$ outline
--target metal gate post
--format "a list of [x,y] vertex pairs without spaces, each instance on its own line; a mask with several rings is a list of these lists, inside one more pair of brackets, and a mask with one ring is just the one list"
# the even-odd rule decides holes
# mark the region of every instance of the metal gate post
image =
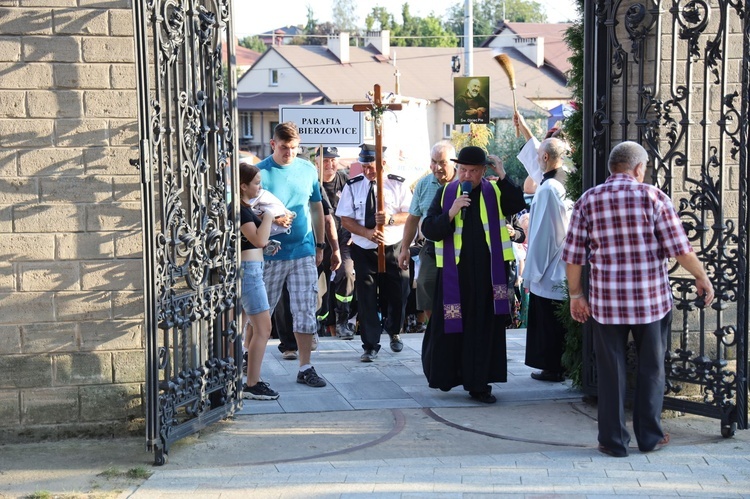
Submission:
[[[239,297],[238,205],[237,164],[233,160],[238,144],[233,129],[237,119],[234,65],[234,38],[231,19],[232,0],[134,0],[133,12],[137,71],[139,142],[139,159],[134,162],[141,172],[146,354],[146,445],[155,455],[155,464],[165,464],[170,444],[234,413],[241,405],[241,331],[238,325]],[[228,64],[222,64],[222,45]]]

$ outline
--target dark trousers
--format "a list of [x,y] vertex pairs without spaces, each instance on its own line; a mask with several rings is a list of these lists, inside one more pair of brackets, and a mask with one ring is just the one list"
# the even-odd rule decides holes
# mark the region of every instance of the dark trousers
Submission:
[[364,249],[354,244],[351,245],[355,271],[355,288],[358,304],[358,318],[360,326],[360,333],[365,351],[371,350],[380,351],[380,338],[383,327],[378,316],[379,302],[378,295],[385,301],[386,313],[385,329],[389,336],[399,334],[403,325],[405,318],[406,303],[409,291],[408,273],[399,267],[397,259],[400,249],[400,243],[385,247],[385,254],[386,272],[378,275],[377,268],[377,249]]
[[546,298],[530,293],[529,298],[529,305],[525,362],[526,366],[563,374],[562,357],[565,347],[566,328],[556,316],[556,311],[563,302]]
[[354,265],[351,255],[351,246],[345,243],[340,246],[341,260],[341,265],[335,272],[334,280],[331,282],[330,257],[331,253],[329,247],[327,247],[321,264],[318,268],[318,272],[326,275],[327,290],[322,299],[322,304],[317,313],[318,319],[326,325],[341,325],[347,322],[351,314],[351,308],[354,292]]
[[624,410],[627,384],[626,376],[628,335],[632,332],[637,352],[638,363],[633,408],[633,424],[635,437],[640,451],[651,451],[664,436],[661,424],[661,416],[665,386],[665,357],[672,316],[670,311],[660,320],[648,324],[626,325],[599,324],[592,317],[594,346],[598,379],[598,413],[599,443],[616,454],[627,454],[630,436],[626,427]]

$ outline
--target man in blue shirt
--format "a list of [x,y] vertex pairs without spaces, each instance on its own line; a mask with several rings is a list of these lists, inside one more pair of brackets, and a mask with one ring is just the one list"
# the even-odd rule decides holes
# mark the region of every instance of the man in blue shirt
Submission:
[[[408,269],[411,258],[409,248],[417,233],[421,219],[425,216],[436,194],[440,188],[454,179],[456,171],[455,164],[450,160],[456,156],[454,147],[449,141],[441,141],[432,146],[430,168],[433,173],[420,179],[416,185],[405,226],[399,259],[399,264],[402,269]],[[417,309],[423,311],[428,321],[431,314],[434,289],[437,276],[434,242],[426,240],[419,254],[420,265],[417,277],[417,290],[416,299]]]
[[295,215],[289,222],[291,231],[274,237],[282,244],[280,250],[274,255],[265,257],[264,280],[271,309],[277,306],[285,282],[289,291],[294,334],[298,346],[300,366],[296,382],[315,387],[322,387],[327,384],[316,372],[310,361],[313,337],[317,329],[316,311],[317,301],[317,266],[322,260],[325,244],[324,217],[317,171],[310,162],[297,157],[299,142],[299,135],[296,125],[290,121],[276,125],[273,138],[270,142],[273,154],[256,165],[261,170],[263,187],[275,195]]

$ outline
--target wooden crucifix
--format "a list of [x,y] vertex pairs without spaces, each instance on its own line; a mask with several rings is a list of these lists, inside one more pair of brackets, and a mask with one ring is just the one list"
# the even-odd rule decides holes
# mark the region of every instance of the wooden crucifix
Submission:
[[[377,188],[376,209],[378,213],[384,211],[383,178],[382,153],[383,112],[390,110],[396,111],[402,109],[402,105],[393,103],[383,103],[381,93],[381,88],[379,84],[375,84],[374,89],[373,98],[370,104],[356,104],[352,106],[353,111],[360,112],[369,112],[374,125],[375,135],[376,177]],[[384,246],[381,242],[378,246],[378,273],[385,273],[385,251]],[[379,224],[375,228],[382,233],[384,229],[384,224]]]

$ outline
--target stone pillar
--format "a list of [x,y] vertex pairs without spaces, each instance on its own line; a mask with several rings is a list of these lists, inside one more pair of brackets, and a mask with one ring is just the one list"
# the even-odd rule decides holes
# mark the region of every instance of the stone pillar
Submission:
[[127,0],[0,0],[0,373],[0,438],[6,440],[20,434],[35,437],[70,436],[80,434],[119,434],[137,428],[143,416],[142,387],[144,377],[140,194],[137,172],[128,160],[137,157],[136,93],[131,2]]

